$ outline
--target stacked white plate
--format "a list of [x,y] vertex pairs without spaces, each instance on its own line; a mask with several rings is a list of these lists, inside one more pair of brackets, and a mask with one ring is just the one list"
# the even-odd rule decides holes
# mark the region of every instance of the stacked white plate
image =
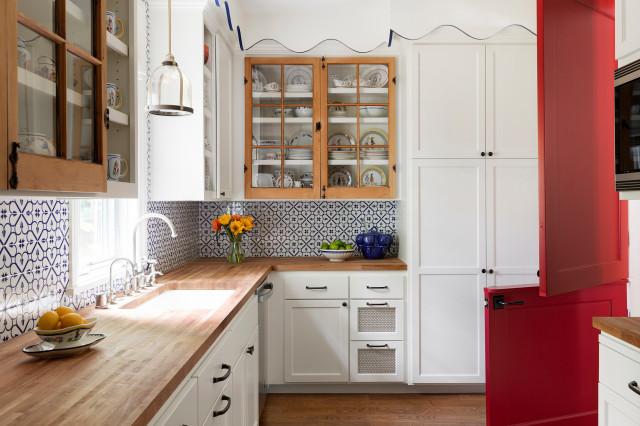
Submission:
[[330,159],[339,160],[348,160],[355,159],[355,151],[330,151],[329,153],[329,157]]
[[362,156],[363,159],[377,160],[381,160],[388,159],[388,151],[386,150],[364,150]]
[[309,160],[313,158],[312,150],[310,149],[291,149],[293,150],[288,150],[286,158],[290,160]]

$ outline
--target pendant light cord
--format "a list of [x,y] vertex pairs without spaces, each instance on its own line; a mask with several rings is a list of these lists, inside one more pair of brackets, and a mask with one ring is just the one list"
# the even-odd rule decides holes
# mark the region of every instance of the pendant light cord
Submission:
[[169,32],[168,30],[169,38],[169,55],[172,56],[172,35],[171,37],[172,31],[172,0],[168,0],[168,16]]

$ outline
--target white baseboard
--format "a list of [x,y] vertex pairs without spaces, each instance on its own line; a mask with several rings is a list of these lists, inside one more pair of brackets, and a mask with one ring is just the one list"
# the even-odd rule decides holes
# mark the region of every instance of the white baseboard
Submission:
[[427,394],[437,394],[468,393],[481,394],[485,393],[485,384],[434,384],[410,385],[397,383],[395,384],[360,384],[352,383],[350,384],[296,384],[270,385],[267,393],[375,393],[387,393],[394,394],[407,393],[418,394],[422,393]]

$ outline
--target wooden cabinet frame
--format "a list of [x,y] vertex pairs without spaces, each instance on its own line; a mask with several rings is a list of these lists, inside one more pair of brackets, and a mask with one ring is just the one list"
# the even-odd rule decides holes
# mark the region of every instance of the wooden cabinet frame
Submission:
[[[354,57],[332,58],[278,57],[246,57],[245,62],[245,197],[249,199],[316,199],[320,198],[343,199],[376,199],[393,198],[395,194],[396,174],[396,74],[394,57]],[[254,106],[252,82],[252,69],[254,65],[281,65],[280,88],[284,91],[285,83],[284,66],[289,65],[313,65],[314,75],[312,84],[313,96],[312,100],[314,129],[313,156],[313,188],[252,188],[253,160],[253,110]],[[343,105],[356,107],[356,158],[360,158],[360,106],[370,106],[383,105],[388,107],[388,143],[387,147],[389,154],[387,178],[387,187],[359,187],[361,169],[359,160],[356,166],[357,187],[333,188],[328,186],[329,172],[328,154],[329,124],[328,110],[329,104],[329,67],[333,64],[343,64],[356,65],[355,69],[359,70],[359,65],[368,65],[379,64],[388,66],[388,96],[386,104],[360,103],[360,87],[356,93],[356,103],[347,103]],[[277,104],[260,103],[262,106],[278,108],[295,107],[294,103],[286,103],[283,94]],[[284,119],[281,115],[281,145],[267,148],[285,148],[284,133]],[[281,162],[281,171],[285,169],[284,155]],[[356,72],[356,81],[360,80],[359,71]]]
[[[22,190],[85,192],[106,192],[106,129],[103,116],[106,107],[105,76],[106,47],[105,0],[93,0],[93,54],[66,40],[66,2],[61,0],[56,1],[55,13],[56,31],[50,31],[34,20],[18,11],[17,4],[18,0],[9,0],[4,3],[5,8],[2,20],[4,42],[0,48],[0,55],[6,58],[0,77],[6,85],[6,92],[0,85],[0,94],[7,110],[6,130],[0,137],[0,152],[6,153],[6,157],[1,160],[0,172],[8,179],[0,179],[0,190],[14,189]],[[17,186],[10,183],[14,171],[10,160],[13,142],[18,142],[18,93],[17,58],[15,53],[18,23],[55,44],[57,73],[56,84],[57,123],[56,140],[58,157],[50,157],[22,152],[18,152],[18,160],[16,164]],[[67,53],[70,53],[94,66],[94,157],[92,162],[65,159],[67,146]],[[0,130],[4,130],[1,124]]]

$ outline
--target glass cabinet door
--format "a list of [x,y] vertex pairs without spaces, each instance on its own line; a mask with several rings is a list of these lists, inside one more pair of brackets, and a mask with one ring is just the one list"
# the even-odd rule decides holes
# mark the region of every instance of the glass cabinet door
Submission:
[[249,58],[247,60],[248,92],[251,102],[247,109],[248,147],[245,158],[248,167],[245,187],[247,198],[318,198],[320,128],[319,93],[317,86],[318,61],[314,59],[282,60]]
[[330,198],[387,198],[393,196],[395,177],[395,145],[394,141],[395,123],[394,82],[395,71],[393,59],[359,58],[327,59],[325,77],[327,130],[325,135],[326,168],[323,172],[323,183],[326,187],[325,197]]
[[105,129],[103,120],[104,102],[103,64],[104,52],[104,6],[101,0],[7,0],[7,44],[9,55],[9,83],[8,88],[9,112],[7,151],[16,153],[10,156],[7,166],[10,174],[8,185],[0,184],[0,188],[27,190],[75,191],[80,192],[103,192],[106,188],[106,171],[103,148]]

